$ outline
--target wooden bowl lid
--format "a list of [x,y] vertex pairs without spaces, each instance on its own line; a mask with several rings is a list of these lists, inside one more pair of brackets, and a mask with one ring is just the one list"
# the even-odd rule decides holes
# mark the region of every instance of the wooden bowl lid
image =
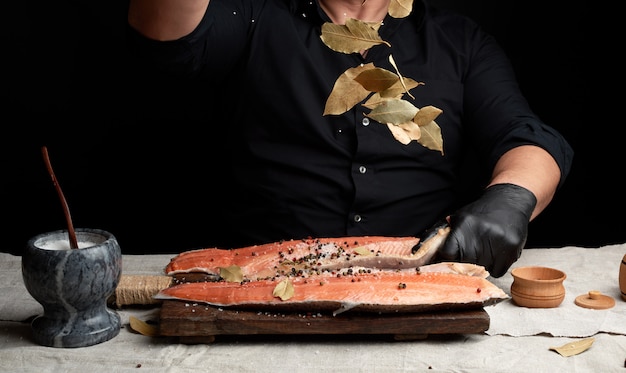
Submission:
[[615,301],[612,297],[605,295],[598,291],[593,290],[588,292],[588,294],[579,295],[575,300],[575,304],[581,307],[592,309],[606,309],[611,308],[615,305]]

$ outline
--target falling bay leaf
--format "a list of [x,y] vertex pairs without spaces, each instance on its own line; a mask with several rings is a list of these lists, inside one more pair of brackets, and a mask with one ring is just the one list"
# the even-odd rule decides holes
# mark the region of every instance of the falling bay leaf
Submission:
[[421,129],[415,122],[409,121],[410,122],[401,123],[396,125],[391,123],[386,124],[396,139],[405,145],[409,143],[413,140],[419,141],[421,137]]
[[579,354],[590,348],[595,340],[593,337],[590,337],[566,344],[562,346],[558,347],[551,347],[548,349],[555,351],[561,355],[565,357],[573,356],[574,355]]
[[387,98],[383,98],[379,93],[375,93],[365,102],[361,105],[370,109],[373,109],[381,104],[384,101],[389,99]]
[[440,126],[434,121],[431,121],[428,125],[419,126],[421,132],[421,136],[417,141],[423,146],[431,150],[439,151],[442,155],[444,154],[443,147],[443,139]]
[[413,0],[391,0],[389,5],[388,12],[391,17],[396,18],[402,18],[406,17],[410,14],[412,10]]
[[[402,98],[405,94],[414,99],[409,90],[425,83],[403,77],[391,53],[388,58],[396,73],[369,64],[346,70],[336,81],[326,103],[323,115],[340,115],[350,110],[357,104],[367,99],[362,105],[370,110],[368,117],[387,125],[395,139],[405,145],[414,140],[426,148],[439,151],[443,156],[443,139],[440,126],[433,120],[443,111],[430,105],[420,109]],[[380,37],[378,31],[382,22],[366,22],[348,17],[344,25],[324,23],[320,37],[324,44],[334,51],[348,54],[366,51],[373,46],[382,44],[392,46]],[[388,12],[391,17],[400,18],[408,16],[412,10],[413,0],[391,0]]]
[[[405,89],[398,79],[394,85],[385,90],[381,92],[376,92],[362,105],[371,109],[372,109],[380,104],[381,101],[393,98],[398,99],[402,99],[402,97],[405,93]],[[407,84],[406,88],[411,89],[424,84],[409,78],[404,78]]]
[[158,336],[158,329],[156,326],[148,324],[148,323],[137,318],[133,316],[129,316],[129,324],[131,329],[145,336]]
[[364,71],[375,68],[372,62],[364,65],[360,65],[356,67],[347,69],[335,82],[334,86],[326,102],[325,109],[323,115],[340,115],[351,109],[365,98],[372,93],[366,89],[359,83],[353,79]]
[[420,126],[424,126],[434,121],[443,111],[437,107],[431,106],[425,106],[420,109],[413,119],[414,122]]
[[389,129],[393,136],[396,140],[404,145],[408,145],[412,140],[409,136],[407,132],[403,129],[394,124],[390,123],[386,123]]
[[322,25],[321,40],[332,50],[346,54],[355,53],[368,49],[376,45],[384,44],[390,47],[389,43],[385,41],[379,36],[378,31],[367,23],[356,19],[348,18],[344,26],[327,22]]
[[363,22],[365,23],[373,29],[377,31],[378,31],[380,27],[382,24],[382,22]]
[[401,98],[403,94],[412,89],[421,85],[425,84],[422,82],[418,82],[410,78],[405,77],[401,81],[399,78],[395,84],[383,91],[379,92],[380,96],[386,98]]
[[399,99],[388,99],[383,101],[366,115],[376,120],[381,123],[389,123],[396,124],[408,122],[418,113],[418,109],[408,101]]
[[399,76],[388,70],[376,67],[375,68],[366,70],[357,75],[354,80],[361,84],[366,90],[373,92],[380,92],[385,90],[389,88],[399,81]]
[[285,279],[281,281],[274,287],[273,294],[274,297],[279,297],[282,301],[287,300],[291,298],[294,294],[295,290],[292,283],[287,279]]
[[403,77],[400,73],[400,72],[398,68],[392,55],[390,54],[388,58],[389,61],[396,71],[396,72],[399,77],[400,82],[405,92],[406,93],[413,99],[415,98],[410,94]]
[[419,125],[412,121],[408,121],[410,122],[401,123],[397,125],[399,127],[403,129],[408,135],[412,140],[419,140],[421,137],[421,130]]
[[219,269],[219,273],[221,278],[228,282],[242,282],[243,280],[243,273],[240,267],[236,265],[232,265],[228,267],[220,267]]

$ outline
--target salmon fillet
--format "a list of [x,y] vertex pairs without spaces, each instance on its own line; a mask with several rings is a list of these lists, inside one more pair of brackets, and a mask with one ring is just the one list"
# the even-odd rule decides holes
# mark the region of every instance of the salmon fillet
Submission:
[[253,280],[269,279],[293,271],[315,275],[325,271],[351,267],[364,267],[376,269],[394,269],[415,268],[429,263],[449,232],[448,228],[440,230],[437,235],[424,242],[416,253],[411,252],[420,239],[413,237],[389,237],[379,236],[324,238],[283,241],[228,250],[216,248],[209,248],[187,251],[182,253],[171,259],[164,271],[169,275],[200,272],[218,276],[223,268],[234,266],[240,268],[244,279]]
[[509,298],[506,293],[486,279],[488,274],[483,267],[462,263],[440,263],[426,266],[419,269],[390,270],[354,269],[350,272],[325,272],[321,275],[308,277],[290,276],[237,283],[224,281],[187,283],[178,284],[161,291],[154,298],[164,300],[180,300],[203,303],[226,308],[283,311],[332,311],[335,315],[348,310],[370,312],[413,312],[454,309],[467,309],[478,308],[498,303]]

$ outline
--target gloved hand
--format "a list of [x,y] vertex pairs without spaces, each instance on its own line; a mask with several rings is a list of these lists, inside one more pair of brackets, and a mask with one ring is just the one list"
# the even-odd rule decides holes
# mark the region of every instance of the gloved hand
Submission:
[[530,218],[537,201],[533,193],[522,187],[512,184],[496,184],[487,188],[479,199],[461,208],[449,217],[451,230],[447,239],[437,253],[435,261],[448,261],[467,262],[481,265],[495,277],[500,277],[505,274],[511,265],[518,260],[526,242]]

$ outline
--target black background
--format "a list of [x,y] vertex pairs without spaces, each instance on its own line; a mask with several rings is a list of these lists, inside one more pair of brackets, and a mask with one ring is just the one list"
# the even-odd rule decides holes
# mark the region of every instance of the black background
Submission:
[[[223,163],[215,136],[211,136],[211,114],[197,109],[206,98],[170,83],[137,80],[135,71],[129,68],[123,48],[127,1],[59,1],[11,2],[2,13],[3,63],[2,128],[0,162],[1,230],[3,241],[0,251],[19,254],[27,239],[36,234],[67,227],[59,200],[44,164],[40,148],[46,144],[59,182],[68,200],[75,226],[104,228],[117,236],[124,253],[170,253],[219,243],[219,214],[220,188],[227,186],[218,174]],[[522,88],[536,113],[566,136],[576,153],[570,177],[550,206],[530,226],[529,247],[596,246],[626,242],[622,175],[626,158],[622,150],[619,91],[623,89],[616,66],[618,49],[610,47],[614,36],[607,16],[611,11],[583,1],[552,2],[548,9],[543,1],[486,0],[438,0],[432,2],[473,17],[498,39],[513,61]]]

